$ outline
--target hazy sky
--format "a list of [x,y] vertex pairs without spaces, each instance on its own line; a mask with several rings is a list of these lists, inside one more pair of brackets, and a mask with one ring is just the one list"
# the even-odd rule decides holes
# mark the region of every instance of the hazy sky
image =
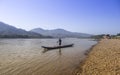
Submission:
[[40,28],[49,29],[62,28],[70,31],[87,33],[94,34],[108,33],[113,34],[120,32],[120,0],[0,0],[0,21],[1,21],[14,26],[18,28],[22,28],[28,30],[40,27]]

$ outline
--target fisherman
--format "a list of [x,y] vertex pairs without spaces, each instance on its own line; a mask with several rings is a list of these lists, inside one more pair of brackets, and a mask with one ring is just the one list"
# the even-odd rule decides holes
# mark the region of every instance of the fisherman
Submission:
[[62,42],[61,38],[60,37],[58,41],[59,45],[60,47],[62,43]]

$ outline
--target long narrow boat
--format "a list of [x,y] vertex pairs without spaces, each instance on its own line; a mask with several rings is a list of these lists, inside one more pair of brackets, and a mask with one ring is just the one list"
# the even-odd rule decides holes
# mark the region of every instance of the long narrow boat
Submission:
[[75,44],[71,44],[67,45],[63,45],[61,46],[49,47],[43,46],[41,47],[48,50],[53,49],[57,49],[62,48],[71,47]]

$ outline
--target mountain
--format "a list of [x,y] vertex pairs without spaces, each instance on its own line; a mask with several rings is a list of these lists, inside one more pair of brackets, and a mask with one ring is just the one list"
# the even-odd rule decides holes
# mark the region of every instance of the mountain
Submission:
[[82,33],[72,32],[62,29],[47,30],[41,28],[37,28],[33,29],[30,31],[28,31],[21,29],[15,27],[4,23],[2,22],[0,22],[0,38],[44,38],[51,37],[49,38],[54,37],[58,37],[56,38],[63,37],[71,37],[82,38],[86,38],[91,36],[93,35]]
[[8,38],[37,38],[44,37],[42,35],[34,32],[30,32],[29,30],[29,32],[25,30],[16,28],[16,27],[11,26],[2,22],[0,22],[0,37],[3,38],[7,37]]
[[45,36],[59,37],[68,37],[81,38],[87,38],[93,36],[90,34],[80,33],[76,32],[72,32],[62,29],[57,29],[49,30],[45,30],[41,28],[34,28],[36,29],[32,29],[31,32],[33,32],[41,34]]

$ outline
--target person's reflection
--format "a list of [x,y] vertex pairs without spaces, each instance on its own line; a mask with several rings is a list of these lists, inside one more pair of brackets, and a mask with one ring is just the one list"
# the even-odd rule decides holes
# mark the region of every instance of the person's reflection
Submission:
[[59,55],[62,55],[61,48],[59,48]]

